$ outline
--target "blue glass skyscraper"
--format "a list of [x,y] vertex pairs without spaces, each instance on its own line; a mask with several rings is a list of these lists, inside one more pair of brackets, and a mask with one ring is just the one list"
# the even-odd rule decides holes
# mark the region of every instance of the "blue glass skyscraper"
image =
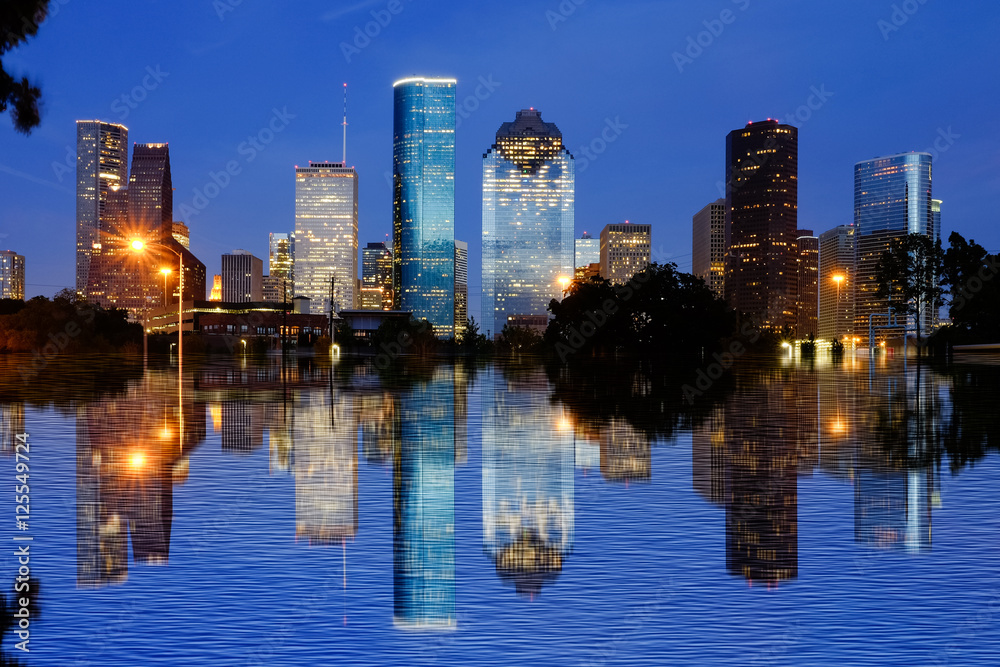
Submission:
[[454,234],[455,212],[454,181],[455,168],[456,80],[415,77],[401,80],[394,83],[393,252],[396,308],[412,312],[415,318],[430,320],[438,337],[450,337],[454,331]]
[[496,142],[484,156],[483,176],[482,315],[481,328],[499,335],[511,315],[545,317],[552,298],[561,298],[564,286],[574,275],[575,166],[573,157],[563,144],[561,133],[554,123],[543,122],[539,110],[527,109],[517,112],[515,121],[503,123],[496,135]]
[[[940,206],[935,210],[932,198],[932,154],[911,152],[858,162],[855,166],[855,213],[857,272],[855,287],[855,331],[859,335],[867,338],[870,314],[886,314],[890,306],[888,300],[877,296],[876,266],[883,252],[887,250],[894,239],[913,233],[927,235],[934,241],[940,238]],[[920,329],[928,333],[936,321],[934,310],[930,308],[922,315]],[[876,325],[886,323],[886,318],[876,316]],[[891,304],[898,309],[903,309],[903,304]]]

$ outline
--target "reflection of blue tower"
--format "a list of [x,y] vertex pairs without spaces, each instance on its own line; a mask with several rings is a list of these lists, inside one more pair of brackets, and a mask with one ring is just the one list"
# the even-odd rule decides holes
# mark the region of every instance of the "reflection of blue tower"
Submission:
[[394,472],[394,621],[397,626],[416,629],[454,627],[456,623],[455,594],[454,495],[454,434],[453,379],[451,369],[438,369],[430,382],[416,386],[401,396],[401,442],[395,453]]
[[931,505],[935,485],[933,469],[929,466],[921,469],[904,470],[894,469],[858,469],[855,484],[855,540],[872,548],[894,548],[903,547],[908,551],[917,553],[929,550],[932,542]]
[[533,595],[561,572],[565,555],[572,549],[574,537],[574,473],[575,453],[572,427],[564,415],[547,400],[547,382],[542,372],[538,371],[524,379],[508,382],[497,372],[486,386],[494,389],[483,403],[483,514],[484,548],[493,560],[501,578],[512,582],[519,593]]

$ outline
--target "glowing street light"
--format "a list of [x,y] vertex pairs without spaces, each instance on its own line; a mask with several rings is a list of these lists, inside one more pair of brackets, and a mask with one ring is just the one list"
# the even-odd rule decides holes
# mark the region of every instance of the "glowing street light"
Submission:
[[841,286],[845,279],[845,276],[841,274],[835,274],[831,277],[837,286],[837,298],[835,312],[835,323],[834,337],[835,339],[839,332],[839,326],[842,312],[841,301]]

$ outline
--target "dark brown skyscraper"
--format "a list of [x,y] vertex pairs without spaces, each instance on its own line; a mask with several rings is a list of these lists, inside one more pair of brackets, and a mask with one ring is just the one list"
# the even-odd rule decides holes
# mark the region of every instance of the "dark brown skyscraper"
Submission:
[[797,262],[797,128],[770,119],[763,122],[749,123],[745,128],[728,133],[726,147],[726,227],[727,249],[725,291],[727,301],[738,311],[759,318],[764,327],[778,329],[796,326]]
[[143,144],[136,143],[133,148],[133,153],[129,183],[128,211],[132,226],[142,230],[148,230],[150,242],[157,234],[162,238],[172,237],[173,196],[169,152],[167,143]]

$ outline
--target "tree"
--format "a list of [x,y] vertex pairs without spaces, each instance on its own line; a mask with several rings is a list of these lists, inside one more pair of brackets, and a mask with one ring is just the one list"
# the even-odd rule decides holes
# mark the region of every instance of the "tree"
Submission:
[[944,253],[939,239],[933,239],[926,235],[916,233],[893,239],[889,249],[882,254],[876,267],[877,295],[882,298],[888,298],[890,305],[898,301],[906,315],[914,315],[918,343],[922,336],[921,327],[923,316],[928,310],[935,312],[941,306]]
[[949,238],[949,248],[944,255],[944,281],[950,288],[950,317],[958,335],[956,339],[965,342],[995,342],[1000,339],[1000,281],[996,278],[1000,269],[1000,256],[990,254],[973,240],[966,241],[959,233],[953,232]]
[[460,350],[471,353],[476,353],[485,350],[488,344],[487,338],[484,334],[480,333],[480,327],[473,317],[467,319],[465,327],[459,334],[456,341]]
[[9,106],[12,120],[17,131],[27,135],[40,124],[39,102],[41,95],[41,89],[31,84],[25,76],[18,80],[4,69],[2,63],[3,54],[15,48],[36,34],[40,23],[47,17],[50,0],[5,0],[0,6],[0,113],[6,112]]
[[542,343],[542,336],[529,327],[515,326],[506,323],[497,344],[498,351],[506,353],[531,353],[539,351]]

